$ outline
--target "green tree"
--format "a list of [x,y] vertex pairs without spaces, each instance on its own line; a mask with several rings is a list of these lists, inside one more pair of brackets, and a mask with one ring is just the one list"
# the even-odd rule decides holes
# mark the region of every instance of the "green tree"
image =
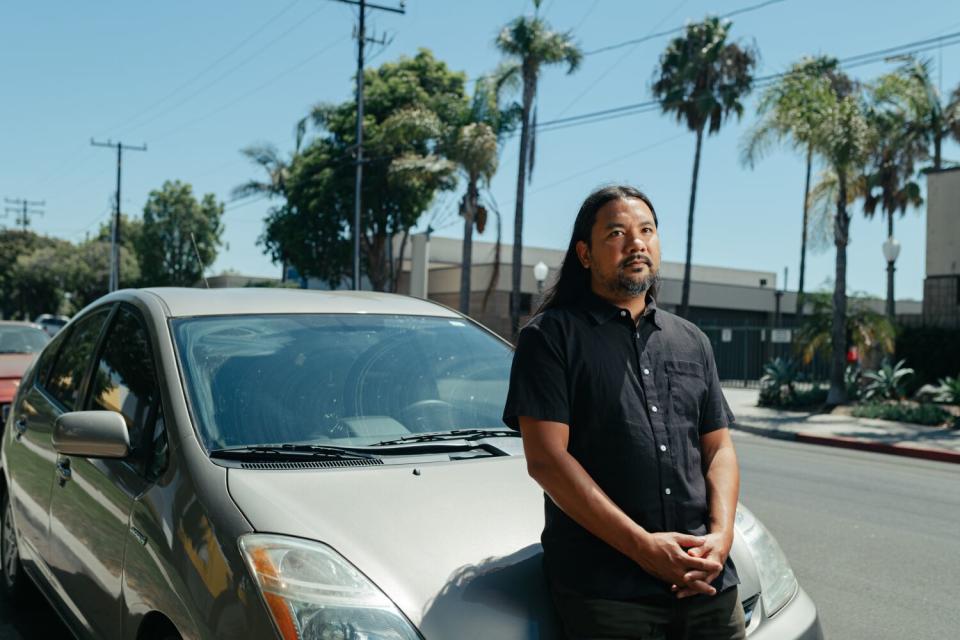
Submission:
[[838,73],[838,64],[836,58],[822,56],[811,58],[805,58],[793,65],[783,77],[764,91],[758,106],[758,121],[745,138],[742,147],[742,162],[753,168],[775,143],[789,142],[793,147],[804,152],[806,156],[806,162],[798,291],[796,307],[796,314],[801,320],[803,315],[806,257],[810,225],[810,205],[811,177],[814,155],[812,135],[817,123],[811,119],[817,114],[807,107],[807,97],[803,90],[809,86],[802,79],[809,77],[824,76],[829,78],[838,94],[850,93],[853,87],[845,75]]
[[[361,225],[362,268],[375,290],[394,290],[408,235],[439,190],[450,190],[456,185],[454,164],[441,155],[452,128],[461,122],[467,103],[464,74],[451,71],[425,48],[412,58],[407,57],[365,71],[364,158]],[[289,261],[302,275],[320,278],[332,286],[339,286],[350,273],[351,240],[354,200],[355,103],[351,101],[335,105],[322,104],[314,108],[309,119],[318,134],[295,153],[284,171],[283,188],[273,193],[284,196],[284,203],[270,210],[260,242],[275,262]],[[280,165],[272,161],[257,163],[266,168],[273,185]],[[394,237],[403,237],[399,258],[393,258]],[[305,123],[300,123],[298,141],[306,130]]]
[[954,90],[947,104],[943,104],[939,90],[930,75],[931,64],[929,60],[921,60],[911,57],[895,72],[882,76],[875,86],[874,94],[878,102],[884,102],[897,111],[908,124],[908,134],[925,141],[927,152],[932,145],[933,169],[942,169],[942,144],[945,139],[953,138],[960,142],[960,85]]
[[50,239],[51,243],[35,249],[27,254],[19,256],[9,272],[11,278],[15,283],[14,297],[22,306],[20,312],[25,319],[32,319],[43,313],[55,313],[72,312],[65,303],[66,298],[65,294],[72,291],[77,273],[75,261],[75,247],[67,241]]
[[525,185],[528,180],[528,171],[532,177],[535,154],[534,134],[536,127],[536,117],[534,106],[540,72],[544,66],[566,64],[568,73],[574,72],[580,65],[583,55],[581,48],[575,43],[572,33],[554,31],[546,21],[537,14],[542,0],[533,0],[535,15],[518,17],[503,27],[496,40],[496,45],[512,63],[512,71],[520,75],[523,84],[522,97],[521,130],[515,209],[511,290],[511,325],[513,338],[518,334],[520,314],[520,288],[522,269],[522,232],[524,211]]
[[[141,281],[144,286],[192,286],[202,278],[204,267],[209,265],[216,259],[217,249],[221,244],[223,204],[217,202],[213,194],[207,194],[199,201],[194,197],[191,185],[177,181],[165,181],[160,190],[151,191],[144,209],[143,226],[137,249],[141,266]],[[197,252],[201,258],[198,263]],[[195,237],[196,247],[192,244]]]
[[705,131],[711,134],[719,132],[723,123],[731,114],[741,117],[743,112],[743,98],[751,91],[757,55],[752,48],[727,41],[732,22],[709,16],[704,21],[687,25],[684,35],[671,40],[660,59],[654,77],[652,89],[665,114],[672,114],[691,131],[697,135],[688,216],[686,255],[681,301],[680,315],[686,317],[689,313],[690,284],[695,203],[703,136]]
[[[73,256],[69,257],[73,275],[69,282],[72,293],[72,302],[74,309],[79,310],[109,292],[109,281],[111,254],[111,243],[107,240],[92,239],[76,246],[72,252]],[[126,283],[142,282],[141,268],[136,255],[121,241],[119,256],[121,272]]]
[[[865,296],[850,296],[844,318],[844,351],[848,342],[856,346],[859,353],[866,354],[878,350],[887,355],[894,354],[896,333],[894,327],[884,315],[873,310]],[[798,333],[795,344],[804,363],[809,364],[817,354],[828,359],[833,354],[834,314],[832,295],[828,292],[817,292],[809,294],[812,311],[805,319]]]
[[60,246],[61,241],[26,230],[7,229],[0,231],[0,312],[3,318],[33,319],[27,306],[26,294],[22,288],[18,286],[19,281],[15,269],[18,259],[23,256],[28,256],[37,249]]
[[[143,229],[143,222],[142,218],[131,218],[125,214],[121,214],[121,245],[127,249],[132,255],[136,255]],[[112,217],[110,222],[105,222],[101,224],[95,239],[102,242],[112,242]],[[124,273],[123,277],[125,286],[128,282],[128,278]]]

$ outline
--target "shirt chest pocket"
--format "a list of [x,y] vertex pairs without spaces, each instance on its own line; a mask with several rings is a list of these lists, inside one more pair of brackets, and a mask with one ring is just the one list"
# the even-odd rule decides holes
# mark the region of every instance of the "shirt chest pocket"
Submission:
[[676,360],[664,362],[669,391],[670,405],[669,421],[672,426],[690,426],[699,427],[700,421],[701,404],[707,390],[703,366],[699,363],[690,361]]

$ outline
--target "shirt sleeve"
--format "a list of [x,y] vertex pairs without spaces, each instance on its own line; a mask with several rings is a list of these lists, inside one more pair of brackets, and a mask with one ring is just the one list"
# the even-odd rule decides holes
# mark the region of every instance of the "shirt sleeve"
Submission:
[[519,416],[526,416],[540,420],[569,424],[569,404],[567,378],[564,354],[539,325],[529,324],[520,332],[512,364],[508,394],[503,414],[503,423],[514,429],[519,429]]
[[707,391],[702,402],[699,429],[701,435],[709,432],[728,427],[735,422],[735,418],[723,394],[718,374],[711,343],[705,335],[701,335],[701,344],[704,355],[704,373],[707,385]]

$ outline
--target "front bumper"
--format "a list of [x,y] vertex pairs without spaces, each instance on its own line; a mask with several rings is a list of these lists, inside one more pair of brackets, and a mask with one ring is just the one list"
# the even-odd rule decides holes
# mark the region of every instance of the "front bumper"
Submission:
[[768,617],[762,610],[762,598],[758,603],[751,621],[747,629],[750,640],[823,640],[823,635],[816,606],[809,595],[800,587],[793,599],[772,617]]

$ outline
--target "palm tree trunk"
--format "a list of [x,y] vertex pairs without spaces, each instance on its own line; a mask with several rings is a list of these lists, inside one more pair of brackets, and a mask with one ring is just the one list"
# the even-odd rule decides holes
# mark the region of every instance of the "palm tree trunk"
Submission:
[[940,170],[941,168],[942,158],[941,154],[942,140],[942,136],[938,131],[934,137],[934,170]]
[[[892,324],[895,320],[894,268],[894,261],[888,261],[887,268],[887,287],[886,314],[888,319]],[[888,225],[888,238],[893,238],[894,230],[894,211],[889,211],[887,221]]]
[[464,233],[462,247],[461,274],[460,283],[460,300],[459,309],[464,315],[469,315],[472,267],[472,238],[476,211],[477,191],[476,187],[477,177],[471,175],[468,182],[467,191],[465,195],[462,213],[464,220]]
[[703,125],[697,131],[695,156],[692,179],[688,218],[687,235],[686,256],[682,289],[680,316],[686,318],[689,314],[689,304],[692,258],[692,246],[695,203],[703,134]]
[[839,185],[835,226],[835,234],[836,258],[831,339],[832,349],[830,387],[827,400],[827,405],[838,405],[847,402],[844,375],[846,364],[847,341],[846,318],[847,299],[846,294],[846,249],[848,241],[849,218],[846,211],[847,198],[846,167],[840,167],[837,171]]
[[525,69],[523,78],[524,82],[522,112],[522,121],[515,212],[514,234],[512,256],[511,291],[510,307],[511,317],[511,332],[513,340],[517,338],[519,330],[522,264],[522,232],[524,205],[524,195],[529,148],[531,108],[536,88],[536,77]]
[[807,156],[805,184],[803,206],[801,250],[799,274],[799,284],[795,311],[798,325],[802,324],[804,309],[804,291],[805,263],[809,216],[809,197],[811,177],[813,148],[809,144]]

